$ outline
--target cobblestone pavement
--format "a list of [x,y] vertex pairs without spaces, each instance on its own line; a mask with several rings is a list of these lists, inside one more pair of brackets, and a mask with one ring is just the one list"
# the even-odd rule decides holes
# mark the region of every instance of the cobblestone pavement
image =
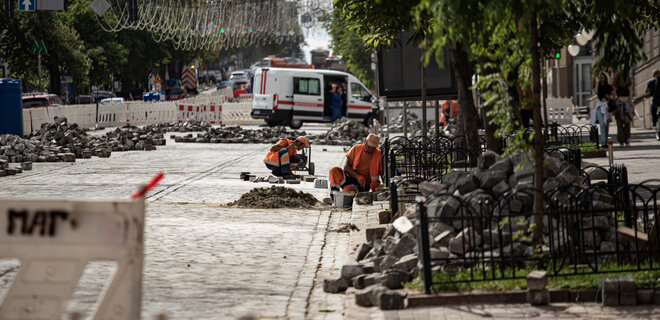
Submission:
[[[261,319],[337,318],[343,314],[343,298],[322,293],[322,279],[342,264],[346,249],[348,234],[341,229],[341,223],[350,220],[345,212],[332,212],[328,209],[316,210],[259,210],[227,208],[220,205],[234,200],[254,187],[271,187],[268,183],[255,184],[238,180],[239,173],[246,170],[264,176],[269,173],[261,162],[270,145],[194,144],[177,144],[169,140],[168,145],[151,152],[117,152],[107,159],[78,160],[74,163],[36,163],[33,170],[14,176],[3,178],[0,187],[0,198],[32,198],[94,200],[124,200],[159,171],[166,173],[162,182],[147,197],[142,312],[143,319],[151,319],[161,313],[172,319],[232,319],[248,315]],[[88,316],[104,282],[112,270],[112,263],[94,263],[87,268],[67,310]],[[313,160],[316,164],[317,175],[326,175],[330,167],[341,163],[344,154],[343,147],[313,146]],[[5,261],[0,266],[0,274],[10,271],[0,278],[0,289],[4,289],[15,272],[15,261]],[[314,189],[313,182],[287,186],[313,193],[318,199],[327,196],[328,190]]]

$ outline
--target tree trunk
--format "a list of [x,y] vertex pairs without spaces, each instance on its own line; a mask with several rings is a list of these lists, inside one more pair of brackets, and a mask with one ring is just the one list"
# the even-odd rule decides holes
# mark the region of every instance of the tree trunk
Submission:
[[543,184],[544,180],[543,159],[543,149],[544,143],[542,133],[541,104],[540,103],[541,94],[540,85],[540,58],[538,44],[537,9],[534,7],[530,24],[531,60],[532,58],[532,82],[533,104],[534,140],[535,169],[534,182],[535,193],[534,194],[534,206],[533,204],[534,216],[533,241],[535,249],[540,250],[542,244],[543,226]]
[[[485,129],[486,145],[488,149],[502,155],[502,148],[499,141],[496,136],[497,125],[491,123],[492,118],[487,114],[493,109],[492,105],[485,105],[481,104],[482,113],[481,111],[482,119]],[[490,68],[486,68],[480,76],[484,76],[495,73],[500,71]],[[488,62],[488,59],[484,57],[477,58],[480,63],[484,63]]]
[[462,125],[465,136],[467,150],[472,152],[469,160],[471,166],[476,166],[476,159],[481,153],[480,143],[478,133],[477,120],[478,116],[470,88],[472,84],[473,68],[472,64],[468,61],[467,53],[462,49],[460,45],[456,45],[455,48],[450,49],[450,58],[457,82],[459,102],[459,117],[458,122],[459,130]]

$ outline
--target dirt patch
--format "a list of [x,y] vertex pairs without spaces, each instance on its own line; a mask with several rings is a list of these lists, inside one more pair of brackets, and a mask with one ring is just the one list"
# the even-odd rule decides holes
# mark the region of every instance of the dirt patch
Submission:
[[310,208],[316,206],[319,202],[313,195],[289,188],[278,186],[273,186],[270,188],[256,188],[244,194],[237,200],[228,204],[230,206],[245,208]]

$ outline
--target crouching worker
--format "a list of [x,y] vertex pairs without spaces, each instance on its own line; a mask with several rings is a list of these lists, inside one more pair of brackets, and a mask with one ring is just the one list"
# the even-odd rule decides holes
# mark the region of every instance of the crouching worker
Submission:
[[343,170],[337,166],[330,169],[329,176],[331,191],[347,191],[364,192],[370,189],[374,191],[380,186],[380,182],[379,178],[382,173],[381,151],[378,149],[379,139],[375,134],[369,134],[363,144],[352,147],[346,155],[347,160]]
[[272,146],[269,152],[264,159],[264,163],[268,169],[272,170],[272,174],[276,176],[281,176],[287,179],[295,179],[298,177],[292,174],[290,170],[295,170],[297,166],[301,161],[301,158],[297,155],[297,151],[305,147],[309,148],[310,146],[308,139],[304,136],[300,136],[293,141],[285,138],[280,139],[276,144]]

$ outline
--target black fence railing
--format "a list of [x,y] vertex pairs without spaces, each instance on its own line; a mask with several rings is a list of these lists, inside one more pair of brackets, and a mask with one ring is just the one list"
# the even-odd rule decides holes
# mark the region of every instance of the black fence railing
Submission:
[[[556,124],[551,124],[548,129],[543,131],[544,145],[546,147],[551,147],[582,148],[580,149],[591,148],[598,149],[600,148],[598,132],[598,126],[588,124],[584,125],[566,125],[560,126]],[[533,128],[527,128],[524,133],[524,141],[528,141],[532,144],[534,144],[533,133]],[[501,147],[509,146],[509,143],[512,136],[500,139]]]
[[[431,138],[420,136],[409,138],[400,136],[385,141],[382,150],[382,157],[384,172],[384,181],[389,183],[391,179],[396,176],[413,176],[418,178],[425,179],[436,175],[445,173],[450,169],[463,168],[467,169],[472,160],[480,153],[477,151],[471,150],[467,147],[464,136],[451,137],[443,136],[436,138]],[[485,137],[480,136],[480,147],[482,152],[486,150],[486,146]]]
[[[572,185],[543,192],[545,208],[543,213],[535,216],[532,209],[534,189],[515,189],[503,196],[496,196],[487,193],[473,194],[468,198],[442,193],[417,198],[419,256],[423,267],[421,271],[426,293],[444,286],[465,282],[513,279],[523,279],[532,267],[547,270],[550,276],[566,276],[586,274],[654,270],[660,270],[660,238],[657,231],[660,200],[660,181],[649,181],[639,184],[620,184],[614,191],[608,183],[598,183],[585,186]],[[536,251],[532,245],[533,230],[537,216],[543,223],[542,234],[543,246]],[[429,229],[451,232],[452,237],[447,241],[430,238]],[[436,247],[436,254],[431,254],[431,247]],[[434,275],[432,270],[439,270]]]

